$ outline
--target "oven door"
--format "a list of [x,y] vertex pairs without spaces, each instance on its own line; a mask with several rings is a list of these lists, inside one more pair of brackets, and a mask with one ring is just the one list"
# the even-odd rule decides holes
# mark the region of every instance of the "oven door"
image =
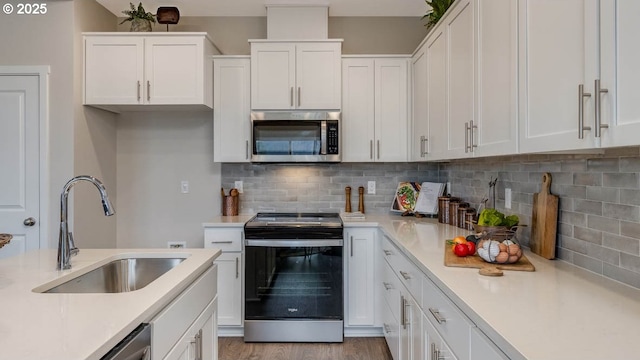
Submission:
[[246,260],[245,275],[245,320],[343,320],[343,245],[341,240],[246,240],[245,253]]

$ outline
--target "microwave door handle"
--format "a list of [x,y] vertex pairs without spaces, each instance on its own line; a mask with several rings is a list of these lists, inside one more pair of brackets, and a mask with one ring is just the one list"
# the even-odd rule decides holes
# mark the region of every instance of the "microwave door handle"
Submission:
[[321,130],[320,137],[321,135],[320,143],[321,145],[320,154],[325,155],[327,154],[327,122],[322,120],[321,125]]

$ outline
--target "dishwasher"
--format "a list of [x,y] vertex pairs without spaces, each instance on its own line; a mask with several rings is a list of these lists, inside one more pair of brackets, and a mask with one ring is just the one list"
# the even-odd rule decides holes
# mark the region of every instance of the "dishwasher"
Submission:
[[151,360],[151,327],[149,324],[143,323],[134,330],[104,356],[99,360]]

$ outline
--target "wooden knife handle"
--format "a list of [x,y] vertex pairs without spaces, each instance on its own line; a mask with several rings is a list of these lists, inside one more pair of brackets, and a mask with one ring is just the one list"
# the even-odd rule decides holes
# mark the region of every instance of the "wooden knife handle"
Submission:
[[351,188],[352,187],[349,186],[345,187],[346,202],[345,203],[345,212],[349,213],[352,211],[351,208]]

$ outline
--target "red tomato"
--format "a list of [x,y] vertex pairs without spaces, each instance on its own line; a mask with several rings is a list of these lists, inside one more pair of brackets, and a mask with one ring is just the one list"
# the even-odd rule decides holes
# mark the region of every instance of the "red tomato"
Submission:
[[474,255],[476,252],[476,248],[475,243],[471,242],[468,242],[464,244],[468,247],[468,255]]
[[468,255],[469,255],[469,248],[464,244],[458,244],[454,246],[453,250],[454,254],[460,257],[464,257]]

